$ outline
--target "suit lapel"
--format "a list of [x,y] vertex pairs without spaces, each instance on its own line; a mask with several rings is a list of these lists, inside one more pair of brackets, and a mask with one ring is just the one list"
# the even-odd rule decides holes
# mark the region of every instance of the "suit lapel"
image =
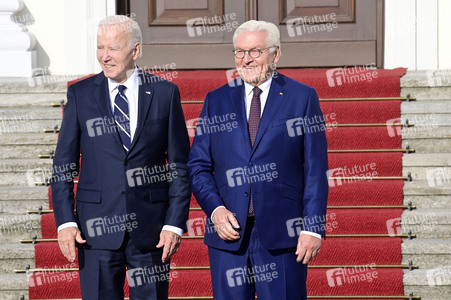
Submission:
[[[95,91],[95,99],[100,110],[103,116],[107,116],[108,120],[114,120],[113,111],[112,113],[110,95],[109,97],[108,82],[102,71],[97,77],[95,83],[98,85]],[[123,145],[118,131],[111,135],[113,135],[116,139],[120,145]],[[121,146],[122,150],[124,148]]]
[[133,139],[130,149],[128,153],[132,151],[138,139],[144,125],[149,108],[153,98],[154,93],[154,89],[146,82],[151,82],[151,78],[145,78],[143,77],[150,76],[143,71],[139,72],[140,80],[139,88],[138,105],[138,116],[137,125]]
[[285,96],[286,95],[285,82],[282,75],[276,72],[274,75],[270,88],[269,94],[266,102],[262,117],[260,122],[259,127],[252,151],[254,153],[263,136],[266,132],[270,123],[271,123],[279,108],[282,103]]
[[230,92],[230,98],[235,110],[235,111],[237,115],[237,120],[242,132],[247,145],[249,146],[249,150],[251,149],[251,145],[250,140],[248,129],[248,123],[246,115],[245,107],[244,102],[245,104],[244,97],[244,85],[238,85],[233,88]]

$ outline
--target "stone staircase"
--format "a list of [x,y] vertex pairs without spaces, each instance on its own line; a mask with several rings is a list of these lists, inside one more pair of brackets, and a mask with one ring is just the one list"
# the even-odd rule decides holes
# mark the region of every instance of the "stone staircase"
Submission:
[[404,189],[404,203],[411,201],[418,206],[416,210],[403,212],[401,229],[404,233],[410,229],[417,234],[417,238],[405,241],[402,246],[403,264],[411,260],[420,267],[412,271],[405,271],[404,281],[405,291],[420,295],[422,300],[451,300],[451,146],[451,73],[447,72],[409,72],[401,80],[401,92],[402,96],[410,94],[418,99],[414,102],[406,102],[402,104],[402,118],[414,123],[415,127],[405,128],[403,135],[403,145],[409,145],[414,148],[416,152],[403,157],[403,174],[411,173],[413,181],[406,183]]
[[[404,234],[410,230],[417,235],[417,239],[405,240],[402,246],[403,263],[408,264],[409,259],[419,266],[419,269],[404,272],[405,293],[413,292],[424,300],[451,300],[451,149],[451,76],[447,82],[442,75],[423,72],[409,72],[402,80],[402,95],[411,94],[417,101],[402,103],[402,118],[408,120],[416,126],[403,129],[403,146],[410,145],[416,152],[403,156],[403,174],[411,173],[414,181],[406,182],[404,190],[404,203],[413,202],[417,209],[403,212],[401,228]],[[27,209],[48,208],[48,188],[44,186],[34,186],[34,181],[41,181],[49,174],[52,164],[52,159],[41,159],[37,156],[55,149],[57,135],[53,133],[44,133],[43,128],[52,128],[61,123],[61,107],[50,107],[50,103],[57,103],[65,99],[66,82],[31,86],[27,80],[15,79],[0,79],[0,245],[0,300],[18,300],[22,294],[28,300],[28,286],[26,274],[14,274],[14,269],[23,269],[28,264],[34,268],[34,250],[32,244],[20,244],[18,239],[27,239],[35,235],[40,236],[40,217],[36,215],[26,215]],[[440,180],[441,170],[449,176]]]
[[34,268],[34,248],[32,244],[20,244],[19,239],[28,239],[36,235],[40,238],[40,215],[26,215],[27,209],[36,209],[40,206],[48,209],[48,187],[42,186],[34,186],[34,181],[39,181],[51,171],[52,159],[41,159],[37,156],[55,149],[58,134],[42,132],[44,128],[53,128],[61,123],[61,107],[51,108],[50,103],[57,103],[66,98],[66,82],[48,84],[44,86],[34,84],[26,79],[0,79],[0,227],[0,300],[19,300],[23,294],[28,300],[28,282],[25,274],[15,274],[14,269],[24,269],[28,264]]

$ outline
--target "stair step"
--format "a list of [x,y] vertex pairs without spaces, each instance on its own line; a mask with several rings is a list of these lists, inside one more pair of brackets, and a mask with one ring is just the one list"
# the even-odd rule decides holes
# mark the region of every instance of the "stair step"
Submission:
[[32,268],[34,265],[34,246],[29,244],[0,244],[0,273],[11,273],[16,269],[20,269],[24,268],[29,264]]
[[0,299],[5,300],[16,300],[20,299],[20,296],[24,295],[27,300],[28,298],[28,282],[26,274],[0,274]]
[[415,154],[403,155],[403,175],[406,176],[410,172],[412,176],[413,180],[428,180],[429,184],[434,185],[440,185],[448,183],[451,183],[451,155],[448,153],[441,153],[425,154],[413,153]]
[[14,215],[12,214],[0,214],[0,239],[2,242],[2,244],[11,244],[18,243],[20,239],[24,239],[32,237],[36,235],[38,237],[42,236],[41,231],[41,216],[37,215],[19,214]]
[[35,108],[39,107],[46,108],[51,108],[51,103],[59,103],[63,100],[66,101],[66,91],[62,92],[48,93],[39,93],[35,92],[27,93],[20,93],[2,94],[0,90],[0,107],[9,108],[16,108],[20,107],[27,108]]
[[[451,114],[451,101],[429,101],[425,102],[419,101],[412,101],[410,102],[401,102],[401,108],[402,116],[410,114],[420,114],[418,115],[427,114]],[[417,121],[423,120],[425,118],[422,118]]]
[[450,74],[442,71],[408,71],[401,79],[401,96],[406,96],[410,94],[415,97],[419,101],[425,101],[449,99],[449,95],[451,94]]
[[44,181],[45,177],[50,178],[52,169],[52,160],[46,159],[8,159],[10,160],[0,159],[0,185],[30,186],[34,186],[34,181]]
[[451,184],[436,185],[434,186],[430,185],[427,180],[415,180],[410,182],[405,182],[403,190],[404,194],[404,204],[407,205],[410,201],[415,205],[417,205],[418,209],[437,208],[451,208]]
[[451,95],[451,87],[401,87],[401,97],[405,97],[409,94],[414,95],[417,101],[423,101],[427,102],[432,101],[448,101],[449,95]]
[[402,248],[403,258],[402,263],[408,264],[409,260],[420,266],[420,269],[431,269],[446,265],[451,261],[451,239],[423,239],[417,238],[419,239],[404,240],[402,244]]
[[43,186],[29,187],[2,186],[0,189],[0,214],[9,213],[18,214],[23,213],[29,209],[38,209],[41,205],[44,209],[49,207],[48,200],[48,187]]
[[48,154],[50,150],[55,150],[58,137],[58,134],[45,133],[45,135],[42,131],[38,133],[7,133],[2,135],[1,138],[0,152],[2,153],[2,159],[6,159],[27,158],[34,159],[38,158],[40,154]]
[[6,146],[17,145],[17,144],[26,146],[47,145],[56,145],[57,139],[58,137],[55,133],[54,135],[50,134],[45,134],[41,132],[39,133],[32,133],[10,134],[6,134],[2,135],[2,143],[0,146]]
[[411,271],[405,270],[403,279],[405,291],[412,292],[416,295],[420,295],[422,300],[447,300],[451,299],[451,266],[446,269],[419,269]]
[[3,133],[44,133],[43,130],[47,128],[52,128],[52,129],[56,126],[61,127],[61,118],[56,119],[42,120],[30,120],[22,122],[15,122],[9,123],[9,121],[3,121],[4,124],[0,124],[0,132]]
[[[415,127],[422,129],[429,130],[439,127],[444,126],[451,126],[450,117],[451,117],[451,113],[441,113],[443,112],[435,113],[404,113],[403,111],[401,118],[403,120],[408,120],[409,124],[413,124],[415,126],[403,129],[403,131],[414,131]],[[451,100],[450,103],[451,105]]]
[[387,228],[388,232],[399,233],[398,230],[401,230],[402,233],[407,233],[411,231],[416,234],[418,239],[445,238],[451,238],[451,218],[448,217],[451,215],[451,209],[416,209],[418,210],[404,211],[401,217],[401,220],[394,220],[396,219],[387,220]]
[[[62,119],[62,112],[61,108],[56,108],[50,107],[42,108],[40,107],[31,109],[27,107],[22,107],[18,108],[14,107],[12,108],[0,108],[0,120],[5,121],[10,121],[10,123],[14,123],[13,121],[20,122],[26,122],[30,120],[36,120],[57,119]],[[3,123],[7,123],[9,122],[1,122]]]
[[415,149],[415,153],[419,154],[424,153],[447,153],[451,152],[450,146],[451,134],[451,127],[434,127],[436,128],[430,127],[411,127],[407,129],[403,129],[402,134],[402,143],[404,149],[408,145]]
[[30,78],[17,78],[19,77],[7,78],[5,77],[0,79],[0,94],[30,93],[59,93],[66,92],[67,88],[67,82],[71,80],[76,78],[80,78],[80,76],[64,76],[64,78],[61,76],[51,76],[48,75],[46,76]]

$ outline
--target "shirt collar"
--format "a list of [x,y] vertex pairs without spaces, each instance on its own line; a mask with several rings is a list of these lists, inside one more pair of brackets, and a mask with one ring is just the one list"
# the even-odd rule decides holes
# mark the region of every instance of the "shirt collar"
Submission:
[[[273,77],[271,77],[275,74],[273,73],[269,78],[258,86],[257,87],[261,89],[264,93],[265,90],[268,90],[272,82]],[[251,95],[249,94],[253,93],[254,86],[250,84],[245,82],[244,84],[245,86],[245,91],[246,95]]]
[[131,90],[135,90],[138,84],[138,74],[137,67],[135,64],[135,68],[131,76],[127,79],[125,83],[122,84],[118,83],[113,80],[109,78],[107,78],[108,80],[108,84],[110,94],[111,93],[116,90],[119,85],[123,85],[126,86],[127,89]]

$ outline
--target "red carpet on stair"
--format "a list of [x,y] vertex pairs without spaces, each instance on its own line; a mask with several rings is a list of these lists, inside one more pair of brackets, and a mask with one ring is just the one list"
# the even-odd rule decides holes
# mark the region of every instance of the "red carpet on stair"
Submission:
[[[377,123],[381,123],[385,124],[388,120],[399,118],[401,102],[400,100],[394,100],[392,101],[366,101],[358,105],[357,106],[355,101],[321,101],[320,104],[326,124],[334,125],[335,124]],[[203,103],[190,103],[182,102],[182,106],[186,120],[191,120],[199,117]]]
[[[388,236],[393,230],[394,221],[401,217],[402,208],[328,208],[327,234],[332,236],[323,241],[321,254],[310,263],[308,279],[308,291],[311,296],[352,295],[404,295],[403,284],[403,270],[399,268],[375,268],[374,265],[401,265],[401,238]],[[398,130],[386,124],[399,122],[401,101],[395,98],[400,96],[400,78],[407,70],[400,68],[392,70],[373,70],[379,75],[371,81],[358,82],[330,87],[326,74],[327,69],[280,69],[281,73],[315,88],[322,99],[321,107],[329,126],[326,131],[329,150],[384,149],[401,149],[401,136]],[[361,177],[348,179],[339,178],[330,180],[329,206],[357,206],[403,205],[403,179],[374,179],[366,177],[402,176],[402,152],[383,152],[329,153],[330,177]],[[178,77],[173,81],[179,86],[187,125],[196,125],[192,120],[198,118],[203,104],[185,102],[204,100],[206,93],[227,83],[227,70],[211,70],[207,71],[178,71]],[[29,291],[30,299],[67,299],[80,297],[78,272],[54,272],[50,273],[35,273],[29,277],[30,287]],[[172,269],[171,274],[170,297],[196,297],[212,295],[209,269]],[[179,251],[171,260],[172,267],[188,267],[209,266],[207,249],[201,238],[184,238]],[[35,245],[35,263],[37,268],[79,268],[77,263],[70,264],[60,252],[57,242],[43,242]],[[43,214],[41,220],[42,238],[56,238],[56,228],[53,214]],[[326,98],[358,98],[363,97],[387,97],[393,100],[343,101],[330,101]],[[385,234],[385,237],[332,237],[336,234]],[[190,219],[205,218],[205,214],[198,210],[190,210]],[[191,208],[199,208],[197,203],[192,196]],[[52,208],[51,190],[49,188],[49,208]],[[126,281],[124,289],[127,297],[129,288]],[[354,124],[369,124],[373,126],[350,126]],[[342,269],[343,265],[360,267]],[[192,230],[184,236],[192,235]],[[339,123],[345,127],[336,127]],[[329,266],[319,268],[314,266]]]

